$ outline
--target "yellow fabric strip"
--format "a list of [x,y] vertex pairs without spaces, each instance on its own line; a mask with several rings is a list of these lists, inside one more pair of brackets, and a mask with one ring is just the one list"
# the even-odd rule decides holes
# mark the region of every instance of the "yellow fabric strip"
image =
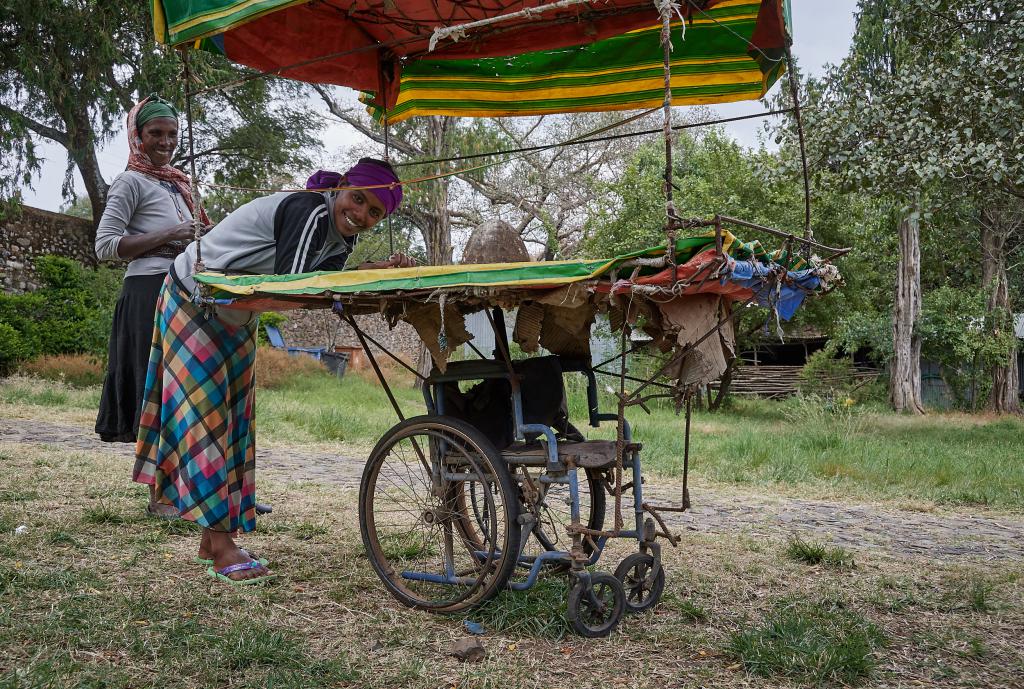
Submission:
[[[490,117],[519,116],[524,114],[523,110],[511,108],[484,108],[467,105],[466,107],[441,108],[434,106],[423,108],[413,107],[397,116],[388,117],[389,123],[396,123],[415,116],[438,115],[465,117]],[[548,108],[538,106],[529,108],[529,114],[555,114],[569,112],[597,112],[631,110],[640,110],[660,106],[663,102],[663,97],[659,97],[619,104],[601,104],[568,109],[563,106],[555,106]],[[672,106],[695,105],[709,105],[759,99],[766,91],[762,88],[725,95],[706,95],[685,97],[673,95]]]
[[154,36],[159,43],[165,44],[167,41],[167,28],[166,17],[161,0],[152,0],[151,6],[153,22]]
[[[489,77],[482,75],[458,76],[440,76],[418,75],[408,77],[403,75],[400,80],[403,85],[411,81],[418,83],[429,83],[435,81],[462,81],[476,83],[519,83],[566,78],[564,77],[582,78],[612,74],[625,74],[633,71],[650,69],[653,65],[661,69],[663,62],[653,62],[649,64],[628,68],[621,68],[572,72],[560,72],[548,75],[535,75],[520,77]],[[702,65],[710,66],[719,64],[752,62],[748,56],[737,57],[702,59],[689,59],[673,61],[671,67]]]
[[[403,89],[398,101],[399,105],[414,99],[504,102],[540,101],[547,100],[623,94],[657,90],[664,87],[664,78],[659,76],[655,78],[634,80],[594,86],[571,86],[514,91],[500,90],[492,91],[485,88],[464,90],[450,89],[436,90],[411,83]],[[672,79],[673,88],[742,84],[748,83],[763,84],[763,76],[759,69],[752,69],[747,71],[686,76]]]

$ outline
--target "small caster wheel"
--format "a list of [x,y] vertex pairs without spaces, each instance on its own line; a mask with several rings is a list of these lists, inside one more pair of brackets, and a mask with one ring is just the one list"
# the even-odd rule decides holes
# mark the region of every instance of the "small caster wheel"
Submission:
[[568,598],[568,618],[572,627],[579,635],[590,638],[606,637],[616,627],[622,616],[625,608],[625,594],[620,580],[608,573],[596,573],[589,576],[589,582],[584,578],[579,578],[570,591]]
[[637,613],[648,609],[657,604],[663,592],[665,584],[665,576],[664,569],[651,554],[638,552],[628,556],[620,563],[615,572],[615,577],[622,582],[625,593],[625,608],[627,613]]

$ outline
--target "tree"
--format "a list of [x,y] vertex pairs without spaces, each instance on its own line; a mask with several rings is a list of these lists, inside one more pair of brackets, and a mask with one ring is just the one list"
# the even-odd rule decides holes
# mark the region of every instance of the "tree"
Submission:
[[[569,146],[559,144],[614,125],[616,133],[627,133],[638,128],[638,123],[615,126],[629,116],[618,113],[571,113],[566,115],[520,118],[413,118],[390,126],[387,135],[359,109],[345,107],[327,87],[317,88],[332,115],[363,134],[380,147],[387,138],[394,160],[401,161],[403,178],[451,175],[425,184],[410,185],[406,190],[410,200],[397,212],[420,228],[429,255],[434,255],[434,243],[439,247],[435,255],[452,260],[452,231],[467,231],[487,220],[500,219],[512,224],[528,244],[540,245],[544,259],[572,255],[581,238],[590,206],[596,201],[600,182],[619,174],[625,154],[637,147],[635,140],[621,139]],[[490,152],[536,146],[542,149],[523,154],[491,156]],[[416,165],[416,162],[463,156],[478,156],[468,159]]]
[[[39,169],[37,142],[45,138],[66,148],[69,157],[63,189],[65,199],[73,198],[72,172],[76,167],[82,175],[95,223],[104,209],[107,187],[97,163],[97,149],[114,137],[130,107],[142,96],[157,91],[181,105],[180,62],[175,52],[157,46],[152,39],[148,4],[121,0],[23,0],[0,5],[0,150],[3,154],[0,198],[14,197]],[[197,100],[196,152],[200,169],[221,182],[264,187],[275,174],[308,165],[301,148],[309,144],[317,123],[296,108],[272,104],[274,98],[297,95],[300,84],[253,80],[232,91],[218,90]],[[239,73],[221,57],[194,52],[197,84],[220,83]],[[188,162],[179,155],[175,163]]]
[[907,158],[917,152],[914,146],[919,123],[906,108],[905,93],[895,85],[912,67],[908,67],[909,37],[917,27],[893,24],[894,9],[890,0],[861,0],[851,53],[839,68],[831,70],[822,88],[809,87],[805,92],[817,94],[817,108],[810,110],[807,122],[811,148],[827,161],[846,186],[891,199],[901,217],[897,224],[900,250],[892,312],[892,358],[890,364],[890,404],[898,411],[924,413],[920,377],[920,337],[917,326],[921,310],[920,264],[920,198],[927,181],[915,166],[907,164]]
[[[1009,209],[1012,216],[1024,199],[1024,135],[1019,124],[1024,118],[1024,75],[1019,58],[1024,46],[1024,8],[1013,0],[991,0],[981,3],[958,0],[861,0],[853,49],[848,59],[829,75],[817,114],[811,114],[812,130],[820,145],[847,180],[863,188],[895,196],[906,210],[902,226],[907,250],[900,271],[905,286],[916,268],[909,263],[917,254],[912,219],[926,218],[945,198],[970,198],[982,242],[982,274],[991,276],[991,322],[1005,324],[1011,311],[1010,290],[1000,287],[1004,276],[999,267],[1008,265],[1005,253],[1014,246],[998,217],[1004,217],[995,209]],[[1016,353],[1011,345],[993,377],[998,384],[992,391],[991,408],[1016,411]],[[898,389],[913,378],[904,376],[905,341],[895,342],[893,402],[914,404],[914,391]],[[897,298],[893,328],[920,312],[920,304]],[[900,328],[900,337],[914,337],[915,327]],[[912,301],[921,290],[907,289],[901,293]]]

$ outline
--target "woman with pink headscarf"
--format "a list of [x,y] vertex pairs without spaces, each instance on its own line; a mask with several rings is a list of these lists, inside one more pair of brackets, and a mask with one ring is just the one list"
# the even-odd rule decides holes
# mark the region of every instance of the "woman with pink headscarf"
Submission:
[[[194,209],[187,175],[169,164],[178,145],[178,114],[172,104],[153,93],[135,105],[127,115],[129,154],[126,170],[117,176],[110,185],[104,211],[96,232],[95,249],[99,260],[128,261],[121,293],[116,304],[108,353],[108,361],[95,430],[106,442],[135,442],[149,356],[156,302],[162,284],[171,263],[192,238]],[[151,496],[149,511],[158,514],[177,513]],[[209,221],[200,208],[199,215],[204,225]]]
[[[135,481],[152,485],[157,498],[174,505],[179,515],[204,527],[198,557],[210,563],[209,575],[230,584],[256,583],[272,577],[265,561],[255,559],[233,542],[236,531],[251,531],[255,525],[254,472],[255,467],[254,392],[257,314],[234,310],[204,311],[194,304],[197,247],[194,241],[175,259],[159,296],[136,452]],[[201,239],[201,258],[206,270],[259,274],[284,274],[343,269],[360,236],[397,208],[402,198],[402,187],[390,164],[366,157],[341,176],[334,188],[281,193],[253,200],[234,211]],[[414,264],[407,256],[398,253],[386,261],[360,266],[364,268],[408,267]]]

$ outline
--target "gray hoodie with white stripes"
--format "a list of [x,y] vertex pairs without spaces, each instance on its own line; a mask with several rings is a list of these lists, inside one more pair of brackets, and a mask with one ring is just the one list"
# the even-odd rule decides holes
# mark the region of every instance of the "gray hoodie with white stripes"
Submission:
[[[283,192],[256,199],[241,206],[219,223],[201,239],[202,260],[207,270],[253,274],[289,274],[319,271],[337,271],[342,270],[359,237],[343,237],[333,223],[333,205],[336,192],[305,192]],[[197,245],[193,242],[175,260],[174,271],[187,289],[194,290],[193,276]]]

